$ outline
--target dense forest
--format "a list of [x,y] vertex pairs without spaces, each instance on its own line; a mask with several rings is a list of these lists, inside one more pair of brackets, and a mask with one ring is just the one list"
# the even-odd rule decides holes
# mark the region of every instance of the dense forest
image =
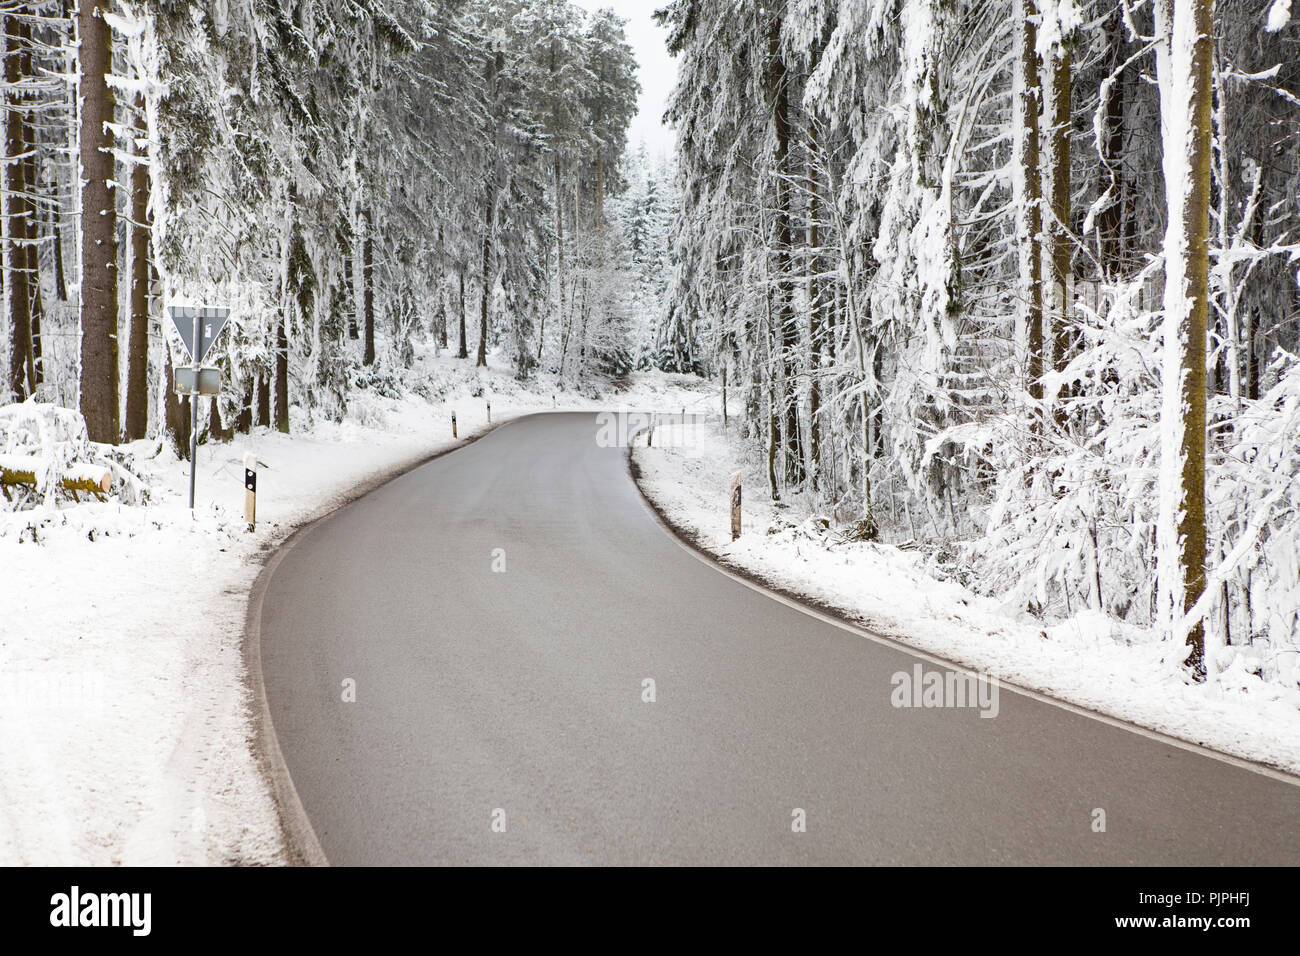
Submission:
[[[773,4],[676,0],[660,13],[681,71],[670,114],[678,130],[683,211],[675,237],[679,261],[670,308],[683,368],[697,366],[725,378],[749,439],[765,455],[772,498],[803,496],[857,524],[857,534],[939,545],[953,572],[1037,615],[1092,608],[1187,639],[1191,675],[1201,677],[1205,629],[1222,645],[1295,635],[1300,604],[1300,363],[1300,25],[1286,0],[1096,0],[795,0]],[[1262,668],[1274,674],[1280,660],[1266,651]]]
[[[1300,626],[1300,278],[1300,23],[1283,0],[883,0],[674,0],[657,14],[680,72],[667,117],[678,133],[675,161],[654,160],[626,141],[639,87],[624,24],[611,10],[590,15],[564,0],[259,0],[209,3],[54,1],[4,4],[4,203],[0,208],[6,397],[79,408],[94,442],[167,441],[184,456],[192,428],[211,441],[260,426],[290,430],[291,418],[341,420],[357,390],[408,390],[417,346],[482,368],[492,355],[524,380],[542,371],[573,387],[647,366],[715,378],[754,453],[765,456],[769,496],[825,512],[858,537],[926,546],[947,572],[1041,617],[1089,608],[1187,640],[1191,673],[1200,677],[1207,628],[1220,645],[1294,634]],[[198,423],[171,386],[183,352],[164,309],[182,302],[229,305],[233,315],[219,362],[224,392]]]
[[621,21],[609,12],[589,14],[563,0],[432,0],[394,4],[363,0],[108,3],[5,3],[6,154],[4,224],[5,382],[11,401],[35,397],[81,410],[93,441],[112,443],[165,434],[186,455],[191,411],[171,389],[173,363],[187,360],[164,312],[167,304],[197,302],[231,307],[231,325],[215,355],[225,382],[221,398],[197,425],[206,441],[262,425],[289,430],[291,406],[314,418],[340,418],[356,388],[395,389],[416,343],[430,342],[479,367],[497,353],[522,377],[544,368],[575,384],[652,361],[656,347],[640,309],[659,307],[666,294],[646,265],[661,258],[672,212],[671,174],[625,148],[639,84]]

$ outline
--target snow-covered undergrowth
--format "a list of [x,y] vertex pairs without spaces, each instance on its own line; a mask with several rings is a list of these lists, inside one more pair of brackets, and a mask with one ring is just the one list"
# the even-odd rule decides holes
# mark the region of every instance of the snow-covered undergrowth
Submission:
[[[686,376],[634,375],[628,390],[566,392],[545,375],[524,387],[503,370],[481,372],[446,357],[420,362],[416,393],[354,392],[342,422],[307,422],[295,407],[292,435],[261,428],[230,443],[199,446],[196,510],[188,510],[188,463],[178,460],[165,443],[141,441],[123,448],[149,491],[148,504],[135,506],[115,495],[104,501],[62,499],[0,514],[0,562],[4,583],[0,650],[0,864],[72,865],[278,863],[284,859],[275,807],[252,750],[253,731],[241,644],[249,590],[269,551],[297,526],[339,505],[355,487],[453,445],[449,415],[456,412],[461,440],[484,429],[490,400],[493,422],[536,411],[616,407],[709,410],[713,392]],[[243,517],[243,454],[251,450],[260,461],[257,529],[248,534]]]
[[0,408],[0,512],[25,510],[41,504],[51,508],[61,499],[80,500],[84,495],[99,498],[110,492],[126,503],[143,504],[147,497],[147,488],[132,471],[130,456],[116,448],[89,442],[84,420],[77,412],[50,404],[30,400]]
[[[920,551],[856,539],[801,500],[774,505],[767,494],[765,464],[716,423],[685,427],[689,434],[632,449],[642,489],[668,519],[711,553],[780,587],[838,609],[870,630],[1021,686],[1176,737],[1300,774],[1300,689],[1280,680],[1264,681],[1257,650],[1247,647],[1223,648],[1206,684],[1191,684],[1181,664],[1181,653],[1150,629],[1129,624],[1088,608],[1050,624],[1031,616],[1015,601],[978,594],[961,581],[969,570],[957,565],[953,553]],[[730,539],[729,477],[738,470],[744,474],[743,534],[737,542]]]

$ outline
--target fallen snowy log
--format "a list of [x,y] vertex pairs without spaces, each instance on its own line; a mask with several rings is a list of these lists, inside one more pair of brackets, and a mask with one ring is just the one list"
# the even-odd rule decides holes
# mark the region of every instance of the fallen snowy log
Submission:
[[82,492],[100,499],[114,490],[121,492],[128,482],[122,466],[114,461],[114,449],[88,441],[84,419],[77,411],[31,400],[0,407],[0,492],[9,508],[24,510],[41,501],[51,507],[60,495],[77,499]]
[[[50,462],[37,456],[10,454],[0,454],[0,485],[26,485],[41,491],[49,480]],[[81,492],[102,496],[112,489],[112,474],[106,467],[91,464],[72,463],[61,469],[57,477],[58,488],[75,494]]]

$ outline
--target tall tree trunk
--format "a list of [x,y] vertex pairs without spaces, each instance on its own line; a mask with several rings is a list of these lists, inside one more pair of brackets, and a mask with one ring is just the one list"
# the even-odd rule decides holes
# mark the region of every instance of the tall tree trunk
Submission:
[[[1231,397],[1231,408],[1239,412],[1241,393],[1240,363],[1239,294],[1233,290],[1233,264],[1227,261],[1214,270],[1212,278],[1212,293],[1216,302],[1217,327],[1223,346],[1220,350],[1221,372],[1218,385]],[[1231,218],[1229,156],[1231,146],[1228,142],[1228,126],[1221,37],[1216,39],[1212,72],[1214,79],[1214,118],[1215,130],[1213,138],[1216,168],[1215,179],[1218,184],[1216,204],[1218,225],[1216,240],[1219,249],[1230,248],[1229,223]],[[1230,629],[1231,609],[1225,599],[1224,610],[1225,634]],[[1221,433],[1224,441],[1230,440],[1232,431]],[[1255,174],[1258,183],[1263,170],[1257,167]]]
[[77,20],[80,40],[78,51],[81,115],[79,127],[82,192],[82,231],[80,408],[91,440],[113,444],[120,441],[118,366],[118,327],[116,206],[109,184],[114,178],[113,145],[109,125],[114,122],[114,95],[105,78],[112,70],[112,33],[103,15],[110,9],[107,0],[78,0]]
[[582,297],[581,320],[579,328],[579,349],[576,370],[576,375],[580,381],[584,376],[587,366],[588,330],[588,322],[590,314],[590,300],[588,280],[584,277],[582,284]]
[[[1178,619],[1193,609],[1205,590],[1206,569],[1205,462],[1206,424],[1206,337],[1209,290],[1209,234],[1212,146],[1212,71],[1213,41],[1212,0],[1156,0],[1158,70],[1165,137],[1164,162],[1168,224],[1164,247],[1166,260],[1161,481],[1158,568],[1161,610],[1176,639]],[[1186,633],[1187,666],[1195,681],[1205,680],[1204,627],[1199,621]]]
[[[128,441],[146,437],[148,424],[149,286],[150,269],[149,254],[150,232],[148,222],[149,210],[150,176],[146,158],[142,156],[132,170],[130,272],[130,324],[128,341],[125,437]],[[140,113],[139,135],[144,136],[143,99],[137,95],[136,106]]]
[[234,423],[234,429],[236,433],[246,434],[250,432],[253,426],[255,410],[254,408],[256,396],[255,391],[255,383],[251,379],[245,383],[242,395],[241,406]]
[[[1258,343],[1257,336],[1259,325],[1257,307],[1247,308],[1243,317],[1242,339],[1244,374],[1244,391],[1247,398],[1253,401],[1258,401],[1260,394]],[[1251,226],[1252,240],[1257,247],[1263,247],[1263,226],[1264,216],[1261,211],[1257,211]],[[1267,177],[1266,171],[1262,174]]]
[[[555,205],[554,209],[557,249],[558,315],[562,320],[566,310],[566,274],[563,203],[564,191],[562,187],[560,162],[557,158],[553,166]],[[544,324],[539,331],[538,360],[540,365],[544,344]]]
[[354,341],[360,339],[360,334],[356,304],[354,264],[351,241],[347,240],[344,250],[343,265],[347,295],[347,338]]
[[53,238],[53,257],[55,273],[55,294],[59,302],[66,302],[68,298],[64,268],[61,212],[57,197],[57,178],[51,184],[51,196],[54,202],[52,203],[50,225]]
[[769,416],[767,470],[772,501],[780,501],[780,486],[778,481],[776,464],[778,455],[778,448],[781,443],[781,427],[779,411],[778,391],[773,368],[768,367]]
[[257,405],[256,412],[256,425],[260,427],[269,427],[271,415],[270,407],[271,401],[271,395],[270,380],[265,372],[260,372],[257,377],[256,400]]
[[785,477],[788,484],[798,486],[804,479],[804,465],[800,439],[797,358],[800,334],[798,319],[794,308],[791,272],[791,250],[793,246],[793,232],[791,226],[791,192],[788,178],[790,171],[789,72],[780,51],[781,16],[773,16],[770,24],[768,74],[768,93],[772,103],[776,148],[774,159],[776,174],[776,312],[781,372],[780,406],[783,419],[782,433]]
[[[871,431],[872,443],[870,458],[875,459],[882,458],[884,454],[883,402],[877,400],[872,416],[872,427]],[[872,355],[873,381],[878,389],[884,375],[884,350],[877,341],[873,344]]]
[[[1070,333],[1070,276],[1073,248],[1069,231],[1070,223],[1071,149],[1070,145],[1072,66],[1070,48],[1063,44],[1054,50],[1054,56],[1043,64],[1050,79],[1052,123],[1048,136],[1048,171],[1050,176],[1048,204],[1050,212],[1046,223],[1048,270],[1047,287],[1052,337],[1051,351],[1053,371],[1063,372],[1067,361],[1067,340]],[[1066,417],[1059,392],[1053,404],[1053,415],[1058,425],[1064,426]]]
[[812,251],[810,262],[811,275],[808,282],[809,315],[810,417],[810,460],[812,471],[811,477],[814,490],[819,487],[821,475],[821,380],[823,305],[821,298],[821,286],[818,276],[822,265],[819,251],[821,242],[820,217],[820,205],[815,190],[811,198],[809,241]]
[[[1109,194],[1108,204],[1097,215],[1098,249],[1102,276],[1111,281],[1118,280],[1122,271],[1123,237],[1122,200],[1125,187],[1123,171],[1124,115],[1125,104],[1124,73],[1114,77],[1106,94],[1105,109],[1104,165],[1105,187]],[[1123,63],[1127,55],[1126,35],[1121,13],[1117,8],[1108,20],[1106,31],[1112,72]]]
[[466,312],[465,275],[466,269],[463,265],[459,272],[459,310],[458,333],[459,338],[457,358],[464,359],[468,357],[467,344]]
[[[1029,394],[1036,405],[1042,401],[1044,362],[1042,262],[1041,238],[1042,226],[1039,116],[1042,104],[1039,58],[1037,54],[1036,5],[1033,0],[1018,0],[1017,20],[1020,59],[1017,119],[1019,184],[1023,194],[1017,203],[1023,221],[1018,225],[1022,290],[1024,298],[1027,350],[1026,376]],[[1042,424],[1037,407],[1032,415],[1031,428],[1039,432]]]
[[164,347],[164,393],[162,398],[164,425],[165,433],[170,440],[177,457],[183,460],[188,460],[190,451],[190,402],[177,395],[175,388],[174,371],[170,347]]
[[485,203],[485,229],[482,250],[482,287],[479,338],[476,363],[476,367],[484,367],[488,364],[486,359],[488,334],[491,287],[491,261],[493,245],[494,203],[490,193]]
[[363,217],[364,227],[362,277],[363,290],[364,332],[364,344],[363,365],[372,365],[376,359],[375,343],[375,319],[373,273],[374,269],[373,238],[373,226],[370,211],[366,210]]
[[219,396],[212,396],[209,401],[210,408],[209,413],[209,425],[208,430],[209,440],[213,442],[229,442],[233,436],[231,430],[223,424],[219,409],[220,400]]
[[778,449],[781,445],[781,424],[779,390],[777,382],[777,372],[779,365],[779,358],[776,354],[776,348],[779,341],[777,330],[773,327],[774,319],[772,304],[773,291],[770,284],[765,294],[766,306],[766,319],[763,333],[766,352],[766,374],[768,389],[768,444],[767,467],[770,493],[773,501],[780,501],[781,488],[777,472]]
[[[29,241],[26,248],[28,286],[31,297],[30,316],[32,375],[33,390],[44,381],[43,350],[41,331],[44,315],[37,240],[40,234],[38,208],[35,197],[39,187],[39,169],[37,159],[37,147],[34,124],[25,121],[23,125],[25,158],[24,180],[27,187],[25,227]],[[23,45],[21,71],[24,76],[34,76],[32,49],[32,27],[30,19],[21,22],[21,34]]]
[[438,289],[439,301],[436,331],[438,347],[443,350],[447,349],[449,340],[448,331],[447,298],[446,278],[445,274],[440,280]]
[[476,363],[476,367],[487,367],[487,346],[491,289],[491,262],[493,250],[493,233],[495,222],[495,206],[500,185],[496,168],[499,127],[506,119],[498,114],[501,107],[498,97],[499,78],[505,64],[504,51],[489,51],[485,64],[485,86],[492,101],[492,121],[498,125],[498,129],[493,135],[489,153],[484,200],[484,230],[482,246],[480,327]]
[[[34,392],[35,378],[27,262],[28,217],[25,176],[26,164],[21,157],[25,151],[25,96],[20,91],[23,41],[20,16],[10,14],[5,17],[4,79],[8,88],[5,121],[5,165],[4,169],[5,211],[7,230],[6,266],[8,273],[8,306],[10,325],[10,353],[9,388],[15,400],[23,400]],[[28,12],[20,6],[15,13],[23,14]]]
[[290,430],[289,412],[288,337],[285,323],[286,319],[282,312],[279,318],[276,330],[275,373],[275,426],[280,432],[288,434]]
[[447,286],[445,267],[445,249],[444,228],[440,223],[438,237],[438,246],[439,278],[437,286],[438,300],[438,312],[434,331],[437,335],[438,349],[446,349],[448,345]]

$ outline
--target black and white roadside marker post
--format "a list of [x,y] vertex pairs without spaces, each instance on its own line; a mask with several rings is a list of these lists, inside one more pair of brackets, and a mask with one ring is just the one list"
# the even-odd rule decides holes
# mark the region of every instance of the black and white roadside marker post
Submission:
[[486,404],[487,423],[491,424],[491,404],[489,400]]
[[452,412],[451,417],[451,427],[453,439],[458,439],[457,428],[457,421],[455,412]]
[[257,473],[257,460],[255,455],[251,453],[246,453],[243,460],[245,473],[244,481],[246,493],[245,500],[245,514],[247,525],[247,530],[251,532],[255,529],[256,517]]
[[198,399],[200,395],[215,397],[220,394],[221,378],[219,368],[202,365],[215,340],[228,322],[230,308],[201,306],[170,306],[169,311],[173,323],[192,362],[190,366],[175,367],[175,388],[178,395],[189,397],[191,404],[190,431],[191,429],[189,504],[191,511],[195,506],[196,466],[198,426]]

